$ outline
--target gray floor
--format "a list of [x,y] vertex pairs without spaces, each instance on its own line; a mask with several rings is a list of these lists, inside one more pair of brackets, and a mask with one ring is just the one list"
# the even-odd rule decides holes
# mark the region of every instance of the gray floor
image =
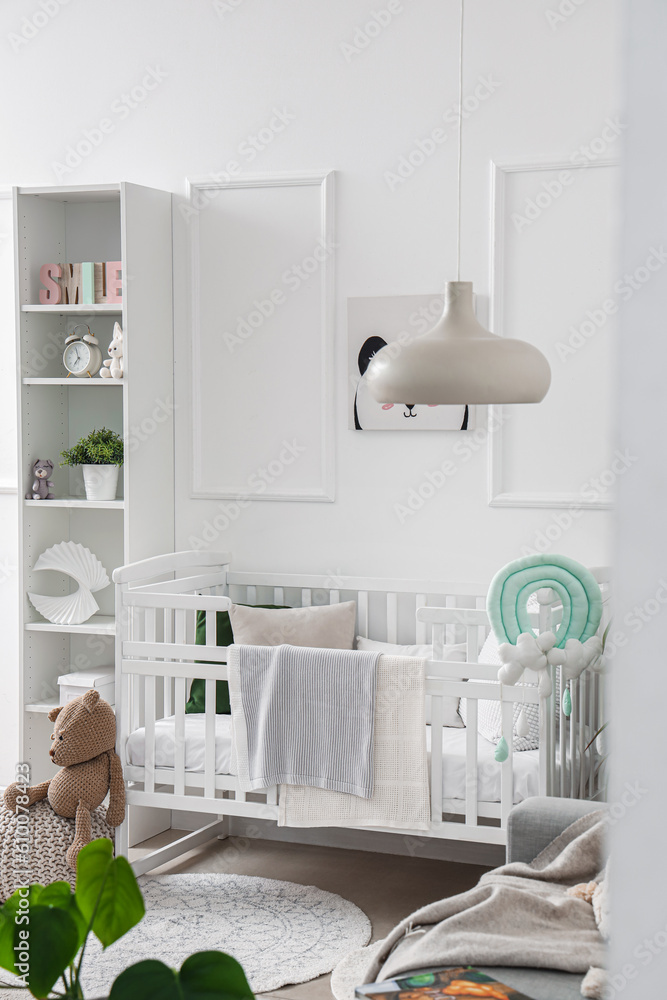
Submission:
[[[339,894],[355,903],[367,914],[373,925],[373,941],[383,937],[400,920],[424,904],[471,888],[486,869],[481,866],[322,847],[256,840],[246,844],[231,863],[221,855],[234,842],[232,838],[226,841],[213,841],[156,870],[160,875],[190,872],[220,872],[260,876],[310,885]],[[292,1000],[332,1000],[328,975],[304,984],[286,986],[274,993],[263,995]],[[150,839],[130,853],[131,859],[175,839],[177,830]]]

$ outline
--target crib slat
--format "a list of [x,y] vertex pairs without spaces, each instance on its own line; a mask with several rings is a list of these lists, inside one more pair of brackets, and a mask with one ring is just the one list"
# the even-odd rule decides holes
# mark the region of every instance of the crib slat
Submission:
[[335,605],[340,603],[340,590],[329,590],[329,605]]
[[466,661],[474,663],[478,661],[478,654],[480,647],[478,644],[478,638],[479,626],[469,625],[466,628]]
[[217,642],[217,633],[216,612],[212,611],[205,611],[205,635],[206,645],[212,646],[216,646]]
[[[457,625],[453,623],[450,623],[445,626],[443,641],[445,644],[458,642],[459,638],[457,631]],[[456,609],[456,598],[452,596],[445,596],[445,607],[451,610]]]
[[444,656],[445,625],[437,622],[433,624],[432,636],[433,644],[433,660],[442,660]]
[[555,708],[559,716],[559,728],[560,778],[560,797],[567,797],[567,743],[566,739],[567,727],[567,718],[564,713],[562,707],[565,680],[562,668],[558,667],[558,672],[560,679],[560,694],[559,705]]
[[387,593],[386,598],[387,637],[388,642],[396,644],[398,641],[398,595],[395,593]]
[[[601,725],[602,691],[601,679],[599,674],[595,673],[592,678],[591,716],[590,739],[597,732]],[[592,745],[590,757],[591,781],[590,797],[592,798],[600,789],[602,780],[600,771],[596,772],[597,765],[596,758],[597,757],[595,744]]]
[[205,748],[204,791],[205,796],[209,798],[215,797],[215,763],[215,720],[216,698],[216,681],[208,678],[205,682]]
[[266,790],[266,804],[269,806],[273,806],[277,805],[278,799],[278,790],[277,786],[272,786]]
[[580,679],[578,705],[579,733],[578,731],[579,749],[579,798],[585,798],[586,773],[587,759],[585,748],[588,741],[586,738],[586,723],[588,703],[589,683],[590,678],[587,670]]
[[312,605],[311,590],[310,588],[303,588],[301,591],[301,607],[309,607]]
[[547,699],[548,721],[548,758],[547,763],[549,776],[548,795],[552,796],[557,794],[559,769],[556,760],[556,727],[559,710],[556,697],[556,686],[558,675],[558,667],[549,667],[552,686],[552,692]]
[[156,706],[156,676],[148,676],[144,678],[145,690],[145,776],[144,785],[145,791],[152,793],[155,789],[155,767],[156,759],[155,736]]
[[474,698],[467,698],[466,746],[466,790],[465,794],[466,802],[465,822],[469,825],[477,825],[478,819],[477,811],[478,791],[478,700]]
[[[418,619],[416,620],[416,633],[415,640],[417,644],[427,644],[427,628],[426,623]],[[427,605],[427,594],[417,594],[415,598],[415,611],[418,609]]]
[[570,681],[570,688],[573,705],[573,710],[569,720],[569,746],[570,768],[569,793],[570,797],[576,797],[576,793],[578,774],[578,767],[577,740],[577,727],[576,722],[577,714],[576,709],[579,699],[579,679]]
[[368,638],[369,618],[369,612],[368,591],[359,591],[357,595],[357,603],[358,625],[359,634],[363,637]]
[[433,823],[440,825],[442,821],[443,754],[442,739],[443,708],[442,697],[435,695],[431,699],[431,818]]
[[185,795],[185,718],[186,678],[175,678],[175,743],[174,766],[174,795]]
[[[175,678],[174,687],[175,743],[174,768],[174,794],[184,794],[185,782],[184,772],[185,768],[185,722],[186,678]],[[175,643],[182,644],[186,642],[186,611],[178,608],[175,612],[174,635]]]
[[514,704],[510,702],[503,702],[501,714],[502,722],[502,732],[507,744],[509,752],[507,759],[501,765],[501,827],[506,830],[509,814],[513,804],[513,720]]
[[[141,726],[139,687],[137,680],[131,676],[130,680],[131,692],[130,698],[131,712],[131,731],[137,730]],[[141,634],[141,619],[142,613],[141,609],[132,609],[130,612],[130,640],[138,640],[143,637]]]
[[246,591],[246,604],[253,606],[257,604],[257,588],[254,586],[247,586]]
[[276,605],[281,606],[285,604],[284,597],[284,589],[281,587],[274,587],[273,592],[273,603]]
[[[165,608],[163,612],[163,636],[165,644],[173,642],[173,610]],[[164,716],[169,717],[172,713],[172,678],[164,677],[163,682]]]
[[548,699],[540,696],[538,709],[539,713],[539,751],[539,795],[544,796],[548,795],[549,783],[549,765],[550,755],[549,750]]

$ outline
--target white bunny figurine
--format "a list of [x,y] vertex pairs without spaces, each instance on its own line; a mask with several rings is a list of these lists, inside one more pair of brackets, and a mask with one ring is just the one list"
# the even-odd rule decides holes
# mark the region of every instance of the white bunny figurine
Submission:
[[113,338],[109,346],[108,351],[110,359],[104,361],[102,366],[109,366],[100,368],[100,377],[107,378],[122,379],[125,371],[123,359],[123,332],[118,322],[115,322],[113,332]]

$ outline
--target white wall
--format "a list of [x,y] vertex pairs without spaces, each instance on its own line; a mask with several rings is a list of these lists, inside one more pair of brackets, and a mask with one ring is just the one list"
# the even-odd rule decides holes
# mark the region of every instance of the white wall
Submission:
[[8,784],[13,778],[18,751],[19,705],[18,637],[16,625],[18,612],[17,493],[15,354],[12,207],[10,193],[0,191],[0,342],[1,346],[0,355],[0,633],[3,638],[3,656],[0,676],[0,786]]
[[[69,0],[42,28],[37,0],[5,0],[0,15],[4,52],[0,72],[5,99],[0,113],[4,137],[0,183],[80,183],[127,179],[184,193],[185,178],[222,170],[234,158],[249,172],[337,169],[336,424],[336,503],[255,502],[212,543],[234,553],[236,564],[248,568],[484,580],[548,529],[555,548],[593,565],[609,561],[610,513],[594,509],[576,518],[548,509],[497,509],[487,506],[486,444],[480,444],[449,485],[402,525],[393,508],[453,453],[459,434],[362,434],[347,430],[346,297],[437,292],[455,271],[455,133],[407,180],[392,191],[384,176],[438,125],[456,100],[457,3],[393,1],[394,17],[365,47],[351,50],[359,28],[388,3],[359,0],[227,0],[170,0],[116,1],[111,15],[107,4]],[[600,137],[607,118],[618,114],[616,53],[617,3],[610,0],[560,4],[572,14],[557,15],[557,0],[468,0],[464,90],[469,96],[483,76],[493,92],[466,121],[463,190],[463,277],[472,278],[483,301],[490,292],[489,161],[569,160],[578,147]],[[578,271],[581,279],[563,290],[559,276],[535,286],[532,274],[518,267],[505,273],[506,289],[529,289],[511,308],[526,335],[541,339],[554,363],[554,388],[549,410],[516,417],[517,435],[507,434],[507,477],[534,492],[552,491],[553,480],[530,463],[530,428],[561,428],[555,464],[570,490],[607,466],[599,441],[605,437],[606,403],[597,403],[608,360],[593,365],[593,400],[588,414],[569,413],[567,398],[586,399],[572,370],[555,356],[555,340],[596,305],[615,276],[589,252]],[[219,510],[217,500],[190,500],[189,319],[181,281],[177,335],[177,544],[184,547]],[[581,206],[577,233],[560,224],[575,203],[567,192],[533,227],[541,235],[533,261],[548,247],[541,278],[580,247],[579,235],[596,229],[601,205]],[[286,109],[294,119],[250,162],[244,140],[270,122],[274,108]],[[244,434],[221,400],[219,433]],[[131,109],[122,96],[143,81],[153,88]],[[66,151],[89,139],[91,151],[77,163]],[[540,191],[541,176],[521,176],[527,190]],[[187,264],[183,242],[177,247],[179,266]],[[570,471],[567,449],[581,456]],[[96,131],[102,119],[108,119],[107,132]],[[613,140],[602,155],[615,154]]]
[[[613,760],[611,852],[613,861],[613,997],[663,996],[667,969],[667,918],[663,889],[667,875],[664,846],[667,817],[664,754],[665,737],[664,708],[667,697],[667,676],[664,653],[667,551],[664,510],[667,500],[667,468],[662,437],[667,417],[664,373],[667,360],[664,321],[667,299],[665,280],[658,275],[627,306],[621,322],[618,424],[624,430],[638,459],[633,479],[622,484],[619,497],[617,560],[618,600],[617,622],[628,638],[612,668],[612,725],[610,729]],[[667,8],[658,0],[634,0],[626,3],[627,71],[627,113],[630,121],[623,203],[624,212],[623,265],[624,269],[650,245],[663,249],[667,227],[667,140],[664,129],[656,127],[667,100],[667,69],[663,55],[667,41]]]

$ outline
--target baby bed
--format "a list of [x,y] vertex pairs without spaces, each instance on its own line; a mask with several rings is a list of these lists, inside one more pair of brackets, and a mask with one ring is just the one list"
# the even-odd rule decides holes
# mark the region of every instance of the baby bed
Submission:
[[[307,606],[356,600],[358,635],[393,643],[433,643],[433,659],[426,664],[426,696],[430,699],[429,754],[431,814],[430,830],[415,831],[415,836],[505,845],[508,814],[516,801],[533,794],[589,798],[599,792],[595,747],[585,748],[601,723],[602,678],[585,674],[571,685],[575,710],[567,720],[555,696],[540,700],[535,687],[502,686],[502,727],[511,752],[503,763],[495,762],[492,745],[477,735],[477,718],[479,701],[500,699],[496,665],[478,663],[478,653],[489,628],[485,608],[486,585],[237,572],[231,568],[229,555],[215,552],[184,552],[162,555],[117,569],[112,576],[116,587],[116,677],[117,749],[123,764],[128,804],[211,815],[212,820],[200,829],[132,864],[139,875],[217,836],[226,836],[229,817],[278,820],[278,789],[244,793],[229,768],[230,717],[215,716],[215,683],[226,676],[226,648],[216,646],[216,612],[227,610],[231,603]],[[534,751],[512,752],[513,709],[516,702],[540,705],[540,748]],[[443,727],[443,697],[467,698],[467,729],[451,729]],[[195,717],[184,712],[191,681],[194,676],[206,680],[206,712]],[[544,594],[533,624],[544,632],[558,613],[552,594]],[[445,643],[466,642],[466,663],[443,660]],[[206,612],[206,645],[195,645],[196,612]],[[117,850],[128,855],[127,819],[117,834]],[[609,589],[606,572],[595,572],[604,590]]]

